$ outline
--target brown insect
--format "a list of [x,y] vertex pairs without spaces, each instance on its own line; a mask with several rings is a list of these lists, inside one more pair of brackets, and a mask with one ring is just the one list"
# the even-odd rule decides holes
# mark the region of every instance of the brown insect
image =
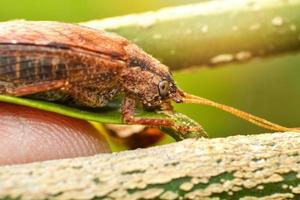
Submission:
[[19,96],[38,94],[39,97],[48,100],[57,100],[72,99],[75,103],[91,107],[103,107],[116,96],[122,92],[125,96],[122,106],[122,115],[124,123],[171,127],[183,131],[180,127],[176,127],[171,120],[161,119],[138,118],[133,115],[137,102],[141,103],[143,107],[166,110],[172,110],[171,99],[177,103],[195,103],[213,106],[231,113],[265,128],[281,131],[294,130],[280,126],[236,109],[185,93],[177,87],[168,68],[134,44],[117,35],[77,25],[57,22],[45,22],[13,21],[0,23],[0,94]]

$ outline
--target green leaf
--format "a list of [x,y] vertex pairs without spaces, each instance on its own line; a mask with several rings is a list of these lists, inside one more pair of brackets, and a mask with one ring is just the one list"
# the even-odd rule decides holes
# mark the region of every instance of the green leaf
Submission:
[[[3,95],[0,95],[0,101],[14,104],[26,106],[56,113],[67,116],[84,120],[104,123],[117,124],[123,124],[121,117],[120,108],[120,102],[113,102],[106,107],[97,109],[95,108],[77,108],[68,106],[61,104],[38,100],[26,98],[15,97]],[[206,136],[206,134],[202,127],[197,123],[191,119],[184,115],[179,113],[173,112],[153,111],[151,112],[138,109],[135,115],[139,117],[152,118],[160,118],[169,119],[175,122],[176,126],[186,127],[189,131],[183,133],[169,128],[162,128],[165,132],[169,134],[177,140],[181,140],[186,138],[197,137],[201,137]]]

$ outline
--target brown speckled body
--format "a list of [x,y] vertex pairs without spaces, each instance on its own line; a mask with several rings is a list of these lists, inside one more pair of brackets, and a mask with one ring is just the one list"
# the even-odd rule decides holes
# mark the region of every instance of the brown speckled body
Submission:
[[177,88],[167,67],[124,38],[113,34],[95,30],[82,26],[57,22],[43,22],[13,21],[0,23],[0,94],[4,94],[16,96],[35,95],[51,100],[63,99],[67,96],[72,98],[78,103],[93,107],[100,107],[105,105],[114,97],[122,91],[125,95],[123,106],[123,117],[125,122],[141,124],[171,126],[172,122],[164,120],[137,119],[133,117],[136,101],[147,107],[166,107],[165,104],[169,104],[169,98],[179,103],[182,93]]

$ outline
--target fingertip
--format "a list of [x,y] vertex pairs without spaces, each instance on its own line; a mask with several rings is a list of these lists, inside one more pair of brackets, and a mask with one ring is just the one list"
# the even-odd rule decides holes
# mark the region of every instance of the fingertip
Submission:
[[23,106],[4,103],[0,103],[0,153],[0,165],[27,163],[31,162],[58,159],[69,158],[83,156],[89,156],[101,153],[110,152],[107,142],[102,138],[94,127],[85,121],[49,112]]

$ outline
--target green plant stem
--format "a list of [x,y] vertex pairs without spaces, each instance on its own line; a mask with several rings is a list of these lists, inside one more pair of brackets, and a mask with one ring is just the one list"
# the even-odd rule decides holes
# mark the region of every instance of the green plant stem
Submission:
[[239,199],[243,198],[254,199],[299,199],[300,149],[300,133],[276,133],[274,134],[264,134],[252,136],[236,136],[227,138],[207,139],[191,139],[168,145],[151,148],[111,154],[101,154],[91,157],[60,160],[35,163],[23,165],[0,167],[0,199],[44,199],[158,199],[210,199],[214,197],[221,199]]
[[283,53],[288,53],[300,50],[300,0],[291,0],[287,1],[277,0],[247,0],[243,1],[237,0],[225,0],[223,1],[211,1],[194,4],[163,9],[158,11],[120,17],[111,18],[86,22],[80,24],[95,28],[115,32],[131,40],[136,43],[145,50],[169,66],[174,70],[194,66],[205,66],[214,65],[237,61],[243,61],[258,57],[265,57]]

